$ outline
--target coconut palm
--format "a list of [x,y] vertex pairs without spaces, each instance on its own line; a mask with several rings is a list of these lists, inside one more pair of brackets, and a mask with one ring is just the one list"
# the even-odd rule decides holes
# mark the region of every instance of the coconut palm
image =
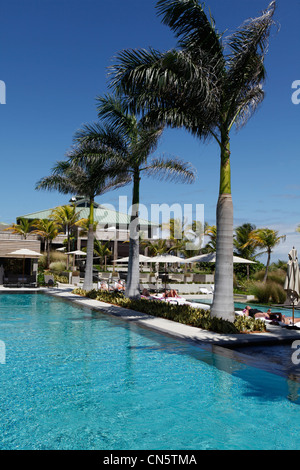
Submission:
[[45,243],[45,250],[47,253],[47,269],[49,268],[50,262],[50,254],[51,244],[53,240],[58,234],[60,227],[55,221],[47,219],[40,219],[35,221],[31,226],[35,229],[31,232],[38,235],[44,239]]
[[100,240],[95,240],[94,243],[94,255],[100,259],[100,265],[102,270],[103,268],[103,263],[106,271],[106,265],[107,257],[111,255],[112,253],[111,249],[110,248],[110,243],[109,241],[103,242],[98,241]]
[[168,253],[170,252],[172,248],[167,242],[165,239],[160,239],[156,240],[143,240],[141,243],[143,247],[147,248],[149,257],[150,256],[156,256]]
[[97,142],[107,146],[108,151],[112,152],[114,160],[118,161],[120,175],[124,172],[131,177],[133,184],[130,229],[128,272],[125,295],[130,298],[136,298],[140,297],[139,278],[139,226],[140,182],[142,174],[163,178],[167,178],[172,181],[193,182],[195,177],[194,171],[189,163],[183,163],[177,159],[159,158],[148,159],[156,148],[163,130],[163,126],[155,127],[147,126],[135,115],[127,111],[127,103],[122,98],[107,94],[106,96],[97,98],[98,117],[102,119],[104,124],[97,123],[85,126],[76,136],[77,142]]
[[205,246],[202,251],[204,252],[202,253],[215,253],[217,249],[217,227],[214,225],[211,226],[206,224],[205,227],[204,231],[204,235],[209,236],[209,241]]
[[[235,228],[235,234],[233,242],[234,244],[234,254],[240,257],[247,259],[253,260],[255,256],[256,247],[251,243],[247,244],[249,240],[250,233],[256,229],[255,225],[248,223],[242,225]],[[247,275],[247,279],[249,280],[250,274],[250,265],[246,264]]]
[[19,235],[26,240],[32,229],[33,223],[33,221],[30,222],[28,219],[23,218],[19,218],[17,224],[13,224],[10,226],[4,229],[6,231],[10,231],[14,234],[18,234]]
[[119,53],[111,71],[112,77],[111,86],[120,93],[129,95],[130,109],[135,112],[142,111],[145,121],[172,127],[183,127],[199,139],[214,139],[220,147],[220,183],[216,217],[217,225],[217,247],[215,281],[215,292],[211,313],[214,316],[234,321],[233,285],[233,208],[231,192],[230,145],[230,134],[234,124],[238,127],[244,125],[265,97],[262,87],[265,77],[264,59],[275,9],[275,1],[258,17],[247,21],[230,36],[226,37],[218,32],[213,18],[205,13],[204,8],[198,0],[159,0],[157,4],[158,13],[162,18],[163,23],[170,27],[178,40],[178,48],[165,52],[153,50],[126,50]]
[[248,242],[243,247],[251,246],[254,248],[262,248],[266,250],[256,255],[258,256],[267,253],[267,260],[265,274],[262,282],[266,282],[268,275],[269,266],[270,264],[271,254],[273,250],[281,241],[286,239],[286,236],[284,235],[279,236],[277,231],[266,228],[260,228],[262,229],[257,229],[253,231],[249,234],[249,238]]
[[85,274],[83,287],[86,291],[93,289],[93,260],[94,238],[94,203],[95,197],[103,194],[108,191],[122,186],[129,181],[122,176],[115,175],[115,169],[113,161],[109,159],[105,149],[97,144],[89,144],[85,143],[77,146],[68,154],[68,160],[58,162],[53,169],[51,175],[40,180],[37,184],[36,189],[58,190],[60,192],[66,194],[74,194],[89,198],[89,211],[87,245],[87,252]]
[[[75,224],[80,230],[79,229],[79,234],[82,238],[83,237],[88,235],[89,227],[89,219],[87,218],[83,218],[79,220]],[[94,221],[93,226],[93,232],[95,233],[97,229],[98,222],[96,221]]]
[[[67,236],[67,253],[71,250],[70,244],[71,232],[72,227],[74,227],[78,221],[80,217],[80,212],[76,211],[76,207],[73,203],[72,205],[68,205],[60,206],[54,209],[51,214],[51,218],[53,219],[66,230]],[[67,258],[67,270],[69,267],[69,258]]]

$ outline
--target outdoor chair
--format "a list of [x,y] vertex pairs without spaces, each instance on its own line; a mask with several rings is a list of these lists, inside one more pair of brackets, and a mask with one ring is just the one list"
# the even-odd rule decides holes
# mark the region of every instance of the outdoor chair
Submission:
[[112,277],[112,273],[99,273],[99,278],[100,280],[110,282]]

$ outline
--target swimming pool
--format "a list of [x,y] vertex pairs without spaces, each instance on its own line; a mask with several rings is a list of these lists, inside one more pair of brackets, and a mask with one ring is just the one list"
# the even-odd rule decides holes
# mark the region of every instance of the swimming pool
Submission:
[[300,445],[300,411],[299,384],[274,374],[239,363],[229,358],[139,327],[133,324],[39,294],[0,294],[1,339],[6,344],[6,364],[0,364],[0,409],[1,449],[63,449],[144,450],[259,449],[298,449]]

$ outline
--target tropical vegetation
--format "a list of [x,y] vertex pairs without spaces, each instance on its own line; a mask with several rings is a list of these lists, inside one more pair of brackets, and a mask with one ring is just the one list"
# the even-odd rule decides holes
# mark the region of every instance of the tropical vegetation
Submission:
[[246,249],[249,247],[253,249],[261,248],[265,250],[255,256],[259,256],[266,253],[267,255],[267,260],[264,278],[263,277],[263,282],[267,282],[266,281],[268,277],[268,272],[271,258],[271,254],[273,250],[281,241],[286,239],[286,235],[279,235],[277,231],[270,229],[266,228],[256,229],[250,232],[248,237],[248,241],[242,247]]
[[50,260],[50,256],[51,244],[53,240],[57,237],[59,230],[59,225],[55,221],[47,219],[40,219],[35,221],[31,226],[35,229],[31,232],[38,235],[45,240],[45,250],[47,253],[47,268],[49,268]]
[[33,222],[30,222],[28,219],[24,218],[19,218],[17,224],[13,224],[3,230],[7,231],[11,231],[14,235],[15,234],[21,235],[22,238],[26,240],[32,230],[33,224]]

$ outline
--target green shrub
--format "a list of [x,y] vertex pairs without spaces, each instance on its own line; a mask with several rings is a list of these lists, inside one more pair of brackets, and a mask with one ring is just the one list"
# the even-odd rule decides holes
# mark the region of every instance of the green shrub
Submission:
[[265,324],[261,321],[255,320],[249,317],[245,323],[239,319],[232,323],[228,321],[210,316],[210,311],[192,307],[189,305],[178,305],[159,301],[155,301],[144,299],[140,299],[134,300],[126,298],[122,293],[113,293],[94,290],[87,292],[80,288],[73,290],[74,295],[75,294],[109,303],[150,315],[167,319],[177,322],[220,333],[229,334],[234,334],[246,331],[249,325],[249,331],[265,331]]
[[267,304],[271,302],[278,304],[283,303],[286,299],[286,293],[281,285],[273,281],[267,281],[266,283],[258,282],[252,283],[249,287],[249,292],[256,297],[259,303]]
[[65,270],[66,268],[66,263],[62,261],[53,261],[55,262],[51,262],[49,266],[49,269],[55,273],[59,273]]
[[[286,272],[282,269],[273,269],[268,271],[268,281],[271,282],[275,282],[283,286],[285,280],[286,274]],[[261,270],[254,275],[254,279],[258,281],[262,281],[264,277],[265,273],[265,270]]]
[[37,276],[37,282],[39,286],[44,286],[45,284],[44,274],[43,272],[39,272]]
[[54,278],[55,282],[58,282],[67,284],[69,283],[69,279],[65,276],[61,276],[61,275],[54,274]]

